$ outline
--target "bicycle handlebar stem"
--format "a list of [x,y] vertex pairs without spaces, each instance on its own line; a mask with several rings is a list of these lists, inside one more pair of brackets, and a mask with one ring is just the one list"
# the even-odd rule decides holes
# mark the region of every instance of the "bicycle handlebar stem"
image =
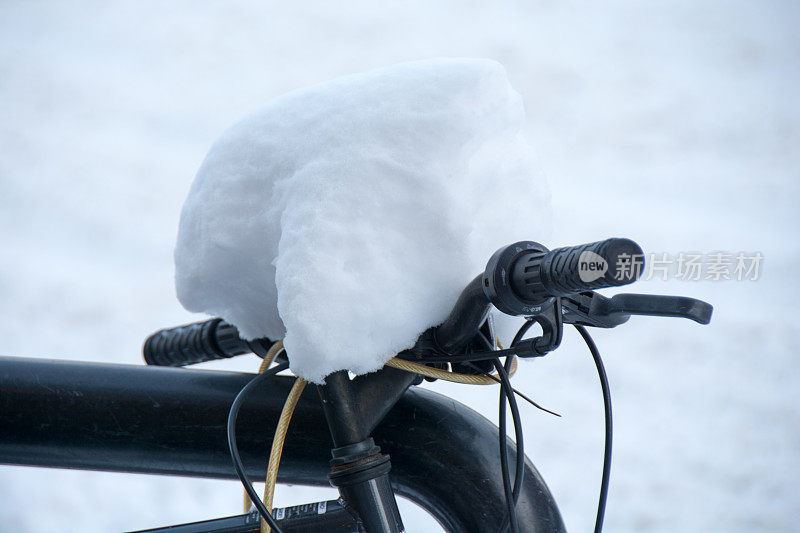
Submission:
[[401,518],[388,476],[391,466],[389,456],[383,455],[369,435],[396,403],[415,379],[416,375],[391,368],[385,368],[377,372],[350,379],[346,371],[336,372],[326,377],[325,384],[318,387],[323,409],[333,442],[330,482],[338,488],[346,507],[360,518],[369,533],[398,533],[404,530]]

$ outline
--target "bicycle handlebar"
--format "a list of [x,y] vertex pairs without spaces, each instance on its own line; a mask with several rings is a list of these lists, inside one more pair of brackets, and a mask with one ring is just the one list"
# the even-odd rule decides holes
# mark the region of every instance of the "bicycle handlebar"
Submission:
[[240,338],[236,328],[219,318],[214,318],[206,321],[161,330],[148,337],[143,347],[144,359],[148,365],[177,367],[220,359],[229,358],[239,355],[253,352],[263,357],[272,343],[270,339],[265,338],[246,341]]
[[547,253],[540,259],[534,254],[528,254],[517,261],[512,274],[512,285],[520,294],[534,299],[538,293],[553,296],[563,296],[594,289],[625,285],[637,280],[641,272],[643,253],[638,244],[629,239],[614,238],[577,246],[557,248]]
[[[436,347],[447,353],[454,353],[463,347],[474,335],[492,304],[504,313],[512,315],[534,315],[540,312],[546,301],[552,297],[565,296],[600,288],[624,285],[633,282],[639,277],[643,264],[643,254],[639,245],[629,239],[614,238],[578,246],[557,248],[551,251],[537,242],[523,241],[501,248],[490,259],[484,273],[476,278],[463,292],[450,315],[434,332]],[[147,338],[143,349],[145,361],[150,365],[163,366],[181,366],[230,357],[251,352],[264,356],[273,341],[266,338],[247,341],[240,338],[235,327],[218,318],[159,331]]]
[[596,289],[624,285],[634,282],[640,275],[644,263],[642,249],[630,239],[613,238],[582,245],[558,248],[550,251],[541,244],[531,241],[522,241],[500,249],[492,257],[487,265],[483,281],[486,297],[502,312],[512,315],[525,315],[539,312],[543,303],[551,297],[563,296]]

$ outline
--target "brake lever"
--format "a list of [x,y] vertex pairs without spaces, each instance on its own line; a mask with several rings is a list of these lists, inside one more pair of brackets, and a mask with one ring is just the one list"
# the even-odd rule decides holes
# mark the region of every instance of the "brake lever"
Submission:
[[714,307],[706,302],[689,297],[640,294],[620,294],[607,298],[595,292],[589,291],[562,298],[563,322],[596,327],[611,328],[624,323],[633,315],[680,317],[687,318],[701,324],[709,324]]

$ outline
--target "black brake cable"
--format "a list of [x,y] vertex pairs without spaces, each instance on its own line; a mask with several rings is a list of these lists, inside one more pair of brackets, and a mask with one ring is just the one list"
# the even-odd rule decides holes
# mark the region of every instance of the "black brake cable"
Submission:
[[[499,359],[495,360],[495,366],[501,378],[501,385],[499,416],[499,423],[501,466],[503,473],[507,504],[509,499],[507,479],[509,471],[507,449],[505,437],[506,433],[506,415],[505,408],[507,395],[510,399],[508,403],[512,411],[512,417],[515,427],[515,438],[517,442],[517,450],[515,470],[515,481],[511,496],[513,503],[509,516],[503,524],[500,531],[505,531],[510,524],[513,532],[514,525],[510,518],[515,517],[515,507],[521,493],[522,480],[524,473],[524,446],[522,442],[522,428],[521,423],[514,419],[514,411],[519,416],[518,410],[512,394],[509,394],[505,387],[507,382],[508,387],[513,391],[508,374],[510,368],[511,358],[507,357],[505,366],[499,366]],[[522,339],[535,321],[528,319],[520,328],[513,339],[511,345],[511,350]],[[552,412],[538,406],[533,404],[537,407],[548,412]],[[506,381],[502,380],[504,376]]]
[[[423,364],[430,363],[466,363],[479,361],[490,360],[501,357],[515,356],[517,353],[515,346],[522,338],[522,337],[535,322],[541,324],[541,319],[538,317],[529,317],[525,322],[515,336],[510,347],[506,349],[479,351],[474,351],[470,350],[468,353],[460,355],[453,355],[449,354],[435,357],[426,357],[410,359],[411,361]],[[557,315],[560,322],[560,309]]]
[[601,385],[603,397],[605,413],[605,435],[603,469],[601,485],[594,533],[600,533],[602,530],[609,485],[611,461],[612,443],[612,412],[609,385],[603,363],[598,350],[592,338],[583,326],[575,324],[575,328],[577,329],[590,351],[596,366]]
[[492,360],[496,358],[515,355],[518,353],[512,348],[507,349],[480,351],[471,351],[467,354],[455,355],[444,355],[433,357],[405,358],[410,361],[422,364],[433,363],[459,363]]
[[268,378],[289,367],[289,362],[283,362],[259,374],[248,382],[237,395],[230,409],[227,422],[227,436],[230,453],[236,472],[250,499],[258,510],[261,516],[269,525],[273,533],[282,533],[282,531],[247,477],[237,444],[235,432],[236,422],[240,408],[248,392]]
[[[492,361],[502,382],[501,386],[499,408],[499,441],[501,466],[504,489],[508,511],[508,522],[512,533],[517,533],[519,529],[515,508],[520,494],[524,472],[524,447],[521,418],[511,385],[507,370],[498,358]],[[506,399],[511,410],[514,427],[516,444],[516,456],[514,485],[512,490],[508,461],[508,454],[506,430]],[[506,362],[506,366],[510,366],[510,357]],[[505,530],[505,523],[501,530]]]
[[[462,363],[488,376],[500,384],[498,433],[502,479],[508,514],[499,531],[504,532],[510,524],[513,533],[517,533],[519,529],[515,508],[519,497],[524,468],[524,449],[521,419],[514,395],[517,391],[511,386],[509,374],[513,356],[507,356],[504,366],[498,356],[491,361],[501,379],[496,378],[468,361]],[[509,404],[511,406],[515,437],[517,444],[514,485],[512,490],[508,460],[508,452],[506,430],[506,397],[510,397]],[[489,348],[494,348],[491,342],[479,331],[480,337]],[[522,329],[527,330],[528,325],[523,325]],[[473,353],[471,349],[467,349],[469,353]],[[501,350],[493,350],[496,354]],[[527,401],[533,402],[526,397]]]
[[525,321],[516,334],[511,343],[510,348],[512,348],[521,341],[523,337],[535,322],[534,320],[529,318],[525,320]]

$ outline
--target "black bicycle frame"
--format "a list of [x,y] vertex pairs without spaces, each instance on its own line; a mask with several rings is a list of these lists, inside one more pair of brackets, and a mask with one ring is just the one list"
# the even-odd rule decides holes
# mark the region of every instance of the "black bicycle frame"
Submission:
[[[225,433],[227,413],[235,396],[254,375],[231,372],[87,363],[4,357],[0,361],[0,463],[76,469],[234,479]],[[391,455],[391,489],[428,510],[447,531],[497,531],[507,512],[500,469],[496,426],[467,407],[451,399],[414,386],[371,420],[352,435],[330,435],[327,422],[347,413],[329,405],[326,413],[315,389],[307,387],[295,412],[278,473],[279,483],[329,486],[331,448],[370,433],[383,453]],[[293,381],[290,377],[274,377],[245,403],[239,415],[238,442],[248,475],[254,480],[265,476],[265,459],[281,409]],[[521,530],[528,532],[559,532],[565,529],[552,495],[533,465],[528,460],[517,510]],[[369,395],[350,398],[356,409],[368,410]],[[509,439],[510,462],[514,461],[515,448]],[[330,428],[347,426],[335,423]]]

